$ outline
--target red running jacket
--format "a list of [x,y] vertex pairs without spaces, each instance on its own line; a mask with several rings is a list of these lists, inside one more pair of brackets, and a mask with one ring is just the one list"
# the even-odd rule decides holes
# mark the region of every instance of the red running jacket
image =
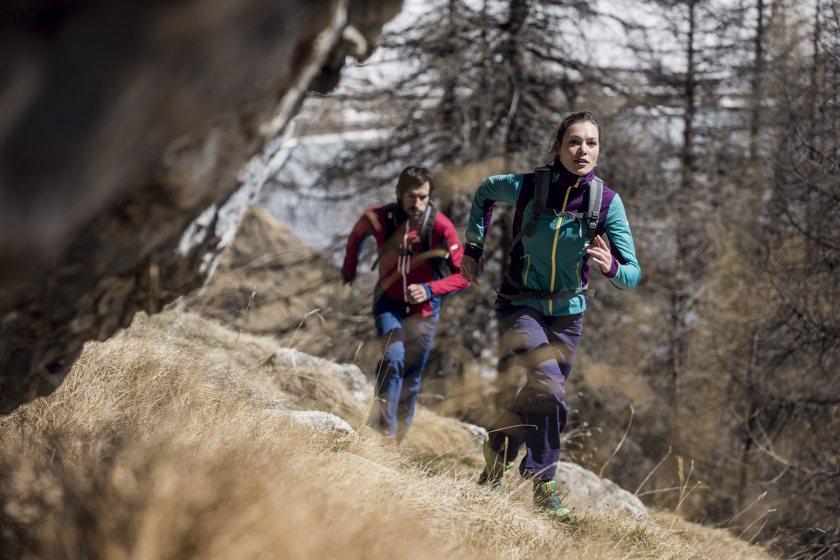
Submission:
[[[423,317],[432,316],[432,299],[465,289],[470,284],[460,275],[460,267],[463,254],[463,246],[451,221],[442,213],[438,211],[431,234],[430,249],[439,257],[446,258],[453,273],[441,278],[433,259],[423,255],[424,249],[421,237],[421,227],[406,231],[408,225],[407,216],[398,203],[382,206],[369,207],[355,225],[349,236],[342,271],[345,280],[350,281],[356,277],[359,253],[362,243],[368,235],[374,235],[379,253],[379,285],[387,299],[397,302],[405,302],[406,288],[412,284],[424,284],[430,299],[421,304],[405,305],[409,314],[421,312]],[[394,231],[390,243],[386,237],[386,231]]]

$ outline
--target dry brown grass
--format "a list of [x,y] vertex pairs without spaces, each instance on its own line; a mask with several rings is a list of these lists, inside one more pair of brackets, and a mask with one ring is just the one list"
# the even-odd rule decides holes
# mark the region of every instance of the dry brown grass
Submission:
[[[352,362],[359,342],[370,338],[374,331],[369,316],[371,300],[369,296],[353,296],[352,289],[341,285],[340,271],[329,259],[306,246],[285,226],[281,224],[262,207],[253,206],[245,215],[232,245],[222,254],[218,269],[207,284],[184,299],[190,310],[251,333],[272,335],[281,338],[285,344],[321,356]],[[365,265],[360,271],[360,277],[356,284],[365,295],[372,290],[372,275]]]
[[[337,381],[324,372],[282,369],[270,358],[277,344],[272,338],[241,335],[194,315],[172,311],[150,318],[139,315],[131,327],[105,343],[91,343],[55,394],[26,405],[0,422],[0,556],[34,558],[137,558],[540,558],[561,555],[582,558],[768,558],[764,552],[724,533],[680,521],[663,514],[656,522],[640,524],[611,516],[610,512],[592,513],[567,526],[533,514],[523,486],[497,497],[482,490],[466,475],[476,455],[457,450],[468,447],[468,437],[452,428],[452,421],[422,410],[405,449],[382,448],[366,429],[348,437],[313,432],[265,411],[269,408],[316,408],[337,413],[357,426],[366,412]],[[443,454],[451,463],[431,462],[433,454]]]

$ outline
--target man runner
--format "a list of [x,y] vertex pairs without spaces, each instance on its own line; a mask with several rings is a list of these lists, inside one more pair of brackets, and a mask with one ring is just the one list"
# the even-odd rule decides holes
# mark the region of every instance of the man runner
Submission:
[[396,203],[368,208],[356,224],[349,236],[342,271],[344,282],[349,284],[356,278],[359,250],[366,236],[374,235],[378,250],[379,280],[374,292],[373,313],[377,330],[385,349],[376,371],[375,399],[369,422],[392,444],[401,442],[411,424],[423,373],[437,327],[442,296],[462,290],[469,285],[459,273],[463,250],[459,237],[451,221],[434,207],[430,200],[432,185],[429,170],[411,165],[401,172],[396,187]]

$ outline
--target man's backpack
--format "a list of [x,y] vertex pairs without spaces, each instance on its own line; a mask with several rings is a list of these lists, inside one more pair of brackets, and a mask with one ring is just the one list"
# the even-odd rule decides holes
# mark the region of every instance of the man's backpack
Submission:
[[395,237],[395,233],[401,224],[397,222],[397,203],[392,203],[385,207],[386,217],[384,225],[384,237],[385,241],[379,251],[376,259],[372,265],[371,270],[375,269],[383,254],[392,250],[397,251],[401,254],[409,254],[417,257],[417,264],[422,261],[429,260],[441,278],[452,273],[449,263],[449,251],[445,246],[432,248],[432,236],[436,220],[439,213],[436,207],[430,202],[420,230],[420,237],[422,248],[419,252],[415,251],[398,249],[400,240]]

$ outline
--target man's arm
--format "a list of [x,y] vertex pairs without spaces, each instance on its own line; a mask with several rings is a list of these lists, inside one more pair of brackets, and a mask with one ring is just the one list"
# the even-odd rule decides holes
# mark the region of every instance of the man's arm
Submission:
[[379,226],[376,216],[373,209],[368,209],[357,222],[349,235],[347,243],[345,255],[342,268],[342,278],[345,283],[350,283],[355,279],[357,272],[358,259],[361,246],[366,237],[373,233],[374,227]]

